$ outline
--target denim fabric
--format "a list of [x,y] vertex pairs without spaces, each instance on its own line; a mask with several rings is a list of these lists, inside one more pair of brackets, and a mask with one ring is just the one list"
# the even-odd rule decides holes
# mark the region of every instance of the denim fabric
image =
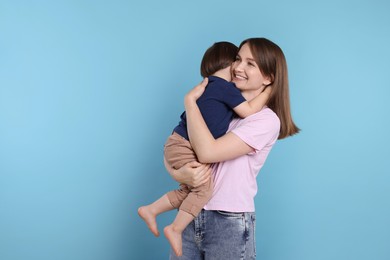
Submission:
[[256,259],[255,242],[255,212],[245,213],[234,213],[230,212],[202,210],[196,218],[188,226],[183,233],[183,257],[177,257],[171,249],[170,258],[172,260],[178,259],[183,260],[241,260]]

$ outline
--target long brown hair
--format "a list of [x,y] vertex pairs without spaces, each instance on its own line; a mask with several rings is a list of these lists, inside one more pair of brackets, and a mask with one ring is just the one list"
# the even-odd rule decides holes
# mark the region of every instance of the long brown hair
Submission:
[[280,133],[278,139],[282,139],[297,134],[300,130],[294,123],[291,115],[289,93],[289,89],[287,65],[285,57],[280,47],[271,41],[265,38],[251,38],[246,40],[245,40],[240,44],[239,49],[246,43],[249,45],[251,52],[263,76],[270,78],[271,82],[268,86],[271,86],[272,90],[267,106],[275,112],[279,118],[281,123]]

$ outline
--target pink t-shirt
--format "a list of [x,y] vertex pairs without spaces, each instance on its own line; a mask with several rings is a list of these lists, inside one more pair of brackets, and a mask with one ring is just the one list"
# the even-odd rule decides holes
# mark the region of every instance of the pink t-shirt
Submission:
[[280,129],[280,121],[276,114],[270,109],[266,107],[259,112],[244,119],[235,119],[230,123],[229,130],[250,146],[254,148],[253,152],[228,161],[221,162],[215,165],[213,170],[214,178],[214,185],[213,194],[211,200],[205,205],[204,209],[209,210],[221,210],[231,212],[255,212],[254,199],[257,192],[257,185],[256,178],[266,159],[272,147],[278,138]]

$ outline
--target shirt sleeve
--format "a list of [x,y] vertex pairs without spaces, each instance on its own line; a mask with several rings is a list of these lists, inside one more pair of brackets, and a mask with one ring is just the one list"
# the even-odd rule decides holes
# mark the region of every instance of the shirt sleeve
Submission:
[[246,100],[242,95],[240,90],[236,87],[234,83],[232,83],[228,82],[230,83],[224,85],[222,90],[220,92],[220,97],[223,102],[229,107],[232,109],[244,102]]
[[261,151],[265,147],[269,145],[273,145],[276,141],[279,135],[280,127],[280,120],[273,111],[268,108],[261,111],[250,116],[242,120],[242,123],[237,127],[230,131],[235,134],[248,145],[255,149],[255,152]]

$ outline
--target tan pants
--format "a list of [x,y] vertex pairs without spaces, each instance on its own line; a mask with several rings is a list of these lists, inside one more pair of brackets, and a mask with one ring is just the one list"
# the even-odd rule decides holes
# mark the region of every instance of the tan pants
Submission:
[[[196,188],[190,187],[184,184],[180,184],[180,188],[177,190],[171,191],[167,193],[169,200],[173,207],[178,208],[196,217],[211,197],[213,188],[213,184],[210,178],[210,181]],[[175,169],[178,169],[190,162],[198,160],[197,159],[196,155],[192,148],[190,142],[178,134],[177,133],[173,133],[166,142],[164,148],[164,155],[169,165]]]

